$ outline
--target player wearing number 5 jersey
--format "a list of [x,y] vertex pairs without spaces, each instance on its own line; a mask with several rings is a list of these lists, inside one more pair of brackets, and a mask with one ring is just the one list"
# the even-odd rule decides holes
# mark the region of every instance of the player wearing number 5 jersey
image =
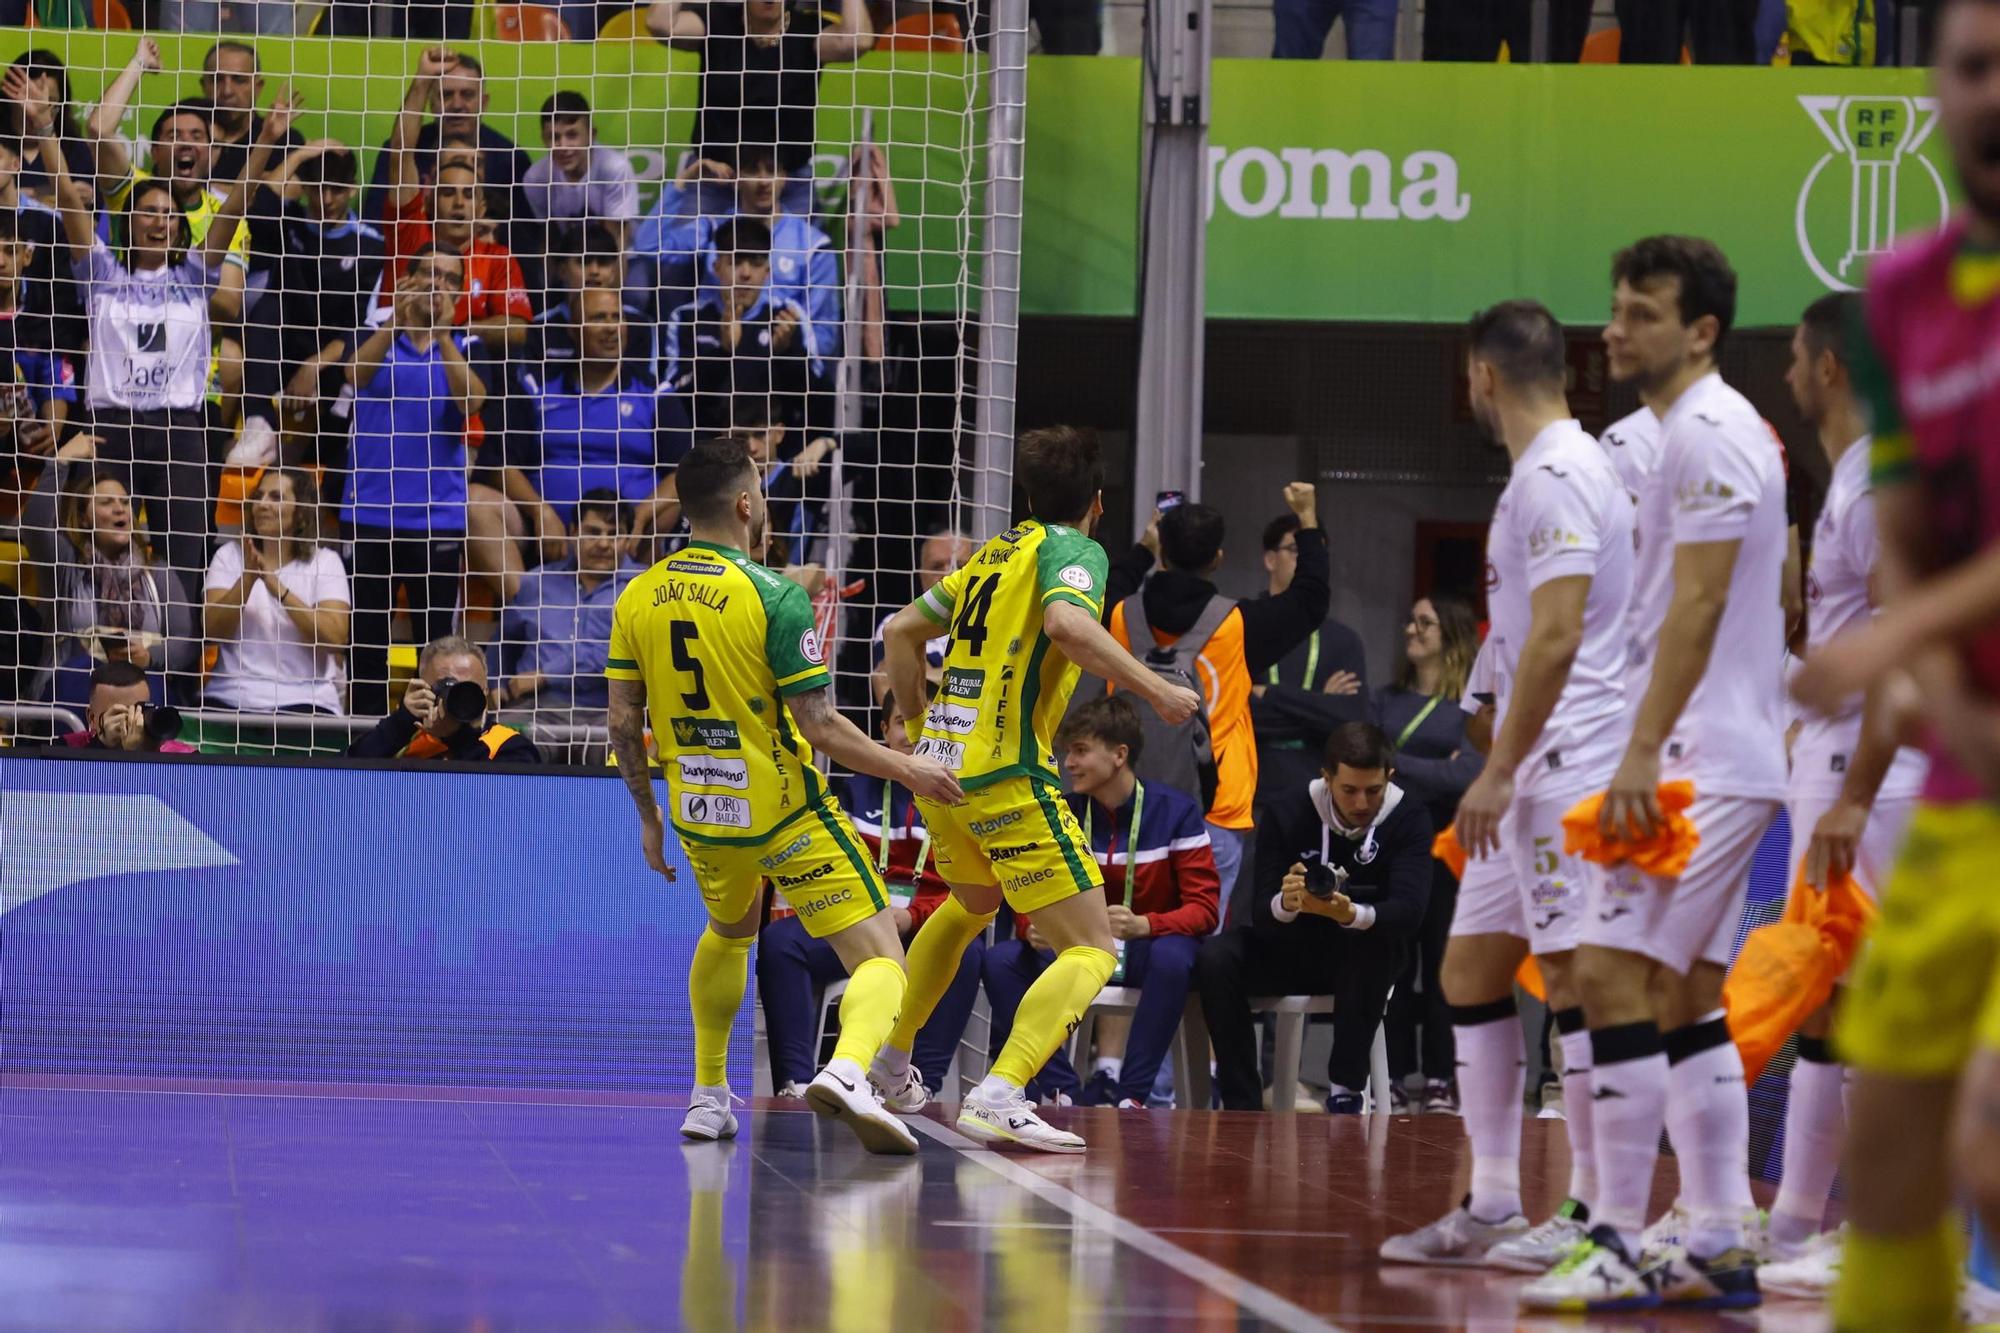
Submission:
[[915,1137],[883,1108],[867,1081],[867,1068],[895,1021],[906,985],[901,945],[880,876],[813,764],[813,746],[850,770],[895,781],[946,809],[962,797],[958,782],[937,763],[877,746],[836,711],[807,595],[745,553],[763,544],[768,517],[755,465],[741,442],[717,438],[698,443],[678,468],[679,497],[693,534],[688,547],[631,581],[616,603],[608,661],[610,737],[619,769],[638,808],[647,863],[672,880],[664,855],[665,817],[656,803],[643,740],[649,712],[667,779],[671,817],[711,917],[689,968],[689,994],[695,1030],[696,1081],[682,1133],[690,1139],[723,1139],[737,1132],[725,1072],[729,1028],[742,1003],[767,875],[795,909],[811,935],[828,940],[849,972],[837,1050],[806,1092],[816,1112],[845,1121],[871,1152],[913,1154]]
[[[1099,624],[1107,557],[1089,535],[1102,513],[1102,463],[1093,433],[1059,426],[1023,436],[1015,460],[1031,516],[985,544],[972,559],[890,620],[883,639],[895,706],[891,728],[956,775],[967,795],[963,806],[946,807],[919,791],[940,871],[953,893],[924,924],[910,947],[910,988],[894,1032],[871,1071],[892,1107],[908,1112],[926,1100],[907,1063],[915,1036],[952,980],[966,946],[994,917],[1003,897],[1018,912],[1031,914],[1058,956],[1024,995],[1010,1036],[989,1076],[964,1102],[958,1127],[975,1139],[1062,1152],[1082,1151],[1082,1139],[1042,1122],[1022,1092],[1104,985],[1116,964],[1100,873],[1086,838],[1062,799],[1052,740],[1083,668],[1146,701],[1168,721],[1184,721],[1200,703],[1193,691],[1167,685],[1122,649]],[[950,636],[937,696],[927,699],[924,644],[943,626]]]

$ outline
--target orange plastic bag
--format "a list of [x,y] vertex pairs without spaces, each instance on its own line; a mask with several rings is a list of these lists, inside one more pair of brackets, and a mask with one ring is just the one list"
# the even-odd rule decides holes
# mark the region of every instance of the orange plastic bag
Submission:
[[1621,836],[1606,838],[1599,832],[1599,817],[1605,797],[1603,792],[1581,801],[1563,816],[1566,851],[1607,866],[1627,861],[1651,876],[1676,879],[1685,869],[1701,837],[1685,813],[1695,799],[1693,783],[1683,780],[1660,784],[1657,798],[1667,821],[1664,828],[1645,839],[1634,841]]
[[[1435,836],[1432,849],[1433,857],[1443,863],[1456,878],[1462,879],[1469,859],[1468,853],[1458,838],[1454,823]],[[1546,985],[1535,959],[1532,954],[1523,961],[1514,980],[1538,1001],[1546,1002]]]
[[1802,859],[1781,919],[1750,932],[1726,980],[1722,996],[1732,1037],[1739,1049],[1747,1081],[1753,1082],[1803,1021],[1827,1001],[1854,956],[1863,935],[1877,914],[1876,907],[1848,875],[1830,881],[1823,893],[1805,883]]

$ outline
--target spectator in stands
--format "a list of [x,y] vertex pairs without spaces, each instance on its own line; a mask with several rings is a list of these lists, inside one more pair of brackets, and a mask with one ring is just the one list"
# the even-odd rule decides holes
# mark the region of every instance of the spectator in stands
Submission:
[[1617,0],[1615,6],[1620,32],[1619,60],[1624,64],[1679,64],[1685,42],[1695,64],[1752,64],[1756,62],[1755,30],[1758,7],[1756,0]]
[[377,305],[386,310],[396,283],[407,273],[411,257],[432,241],[450,248],[463,259],[465,285],[455,318],[483,341],[496,360],[503,348],[524,344],[534,312],[521,266],[507,247],[482,235],[493,191],[481,178],[492,153],[479,153],[451,138],[430,159],[433,171],[427,183],[419,169],[425,155],[410,145],[419,143],[418,114],[407,99],[382,156],[389,159],[390,278]]
[[1103,873],[1113,935],[1120,945],[1121,965],[1111,984],[1140,990],[1138,1005],[1120,1045],[1121,1019],[1099,1023],[1097,1065],[1078,1102],[1142,1110],[1181,1024],[1202,939],[1214,931],[1220,912],[1219,884],[1209,838],[1197,800],[1164,784],[1142,784],[1132,770],[1144,747],[1139,716],[1128,699],[1115,695],[1091,700],[1066,719],[1055,740],[1072,793],[1066,797],[1084,829]]
[[[204,58],[200,87],[212,110],[211,135],[213,176],[228,181],[240,175],[249,151],[263,130],[264,117],[256,112],[265,85],[255,48],[245,42],[226,40],[213,45]],[[304,140],[294,129],[277,142],[279,151],[288,154],[302,145]],[[263,7],[274,12],[289,7],[274,3]]]
[[[58,212],[21,188],[21,143],[0,137],[0,213],[13,219],[15,239],[29,247],[22,273],[18,310],[54,321],[49,328],[50,347],[74,367],[88,344],[77,288],[66,261],[58,265],[58,258],[67,256]],[[5,103],[0,101],[0,120],[4,120]]]
[[[1324,624],[1330,596],[1325,536],[1318,526],[1314,486],[1297,481],[1284,488],[1285,501],[1300,523],[1294,577],[1282,594],[1235,604],[1202,650],[1203,676],[1210,684],[1206,708],[1219,783],[1207,817],[1227,917],[1253,819],[1252,810],[1258,783],[1258,757],[1250,713],[1251,685]],[[1188,502],[1165,512],[1158,522],[1160,572],[1145,580],[1155,554],[1141,543],[1112,565],[1107,581],[1106,622],[1114,637],[1130,648],[1132,620],[1141,614],[1159,643],[1170,644],[1195,626],[1220,594],[1211,579],[1223,560],[1224,518],[1210,506]]]
[[[167,183],[157,179],[136,182],[126,194],[122,259],[97,237],[88,195],[73,181],[53,144],[44,140],[45,155],[55,166],[63,223],[74,271],[85,290],[90,323],[89,404],[97,457],[131,466],[136,495],[147,504],[148,523],[158,532],[163,524],[167,562],[177,575],[176,592],[192,587],[207,569],[210,514],[206,404],[211,345],[209,300],[246,201],[250,178],[263,172],[274,141],[288,129],[298,105],[287,95],[279,98],[244,172],[210,215],[205,240],[196,251],[189,240],[190,224]],[[25,94],[26,75],[9,72],[0,90],[13,101]]]
[[541,107],[541,126],[548,154],[529,168],[523,180],[524,194],[533,216],[541,220],[579,220],[616,227],[622,244],[640,211],[636,176],[625,154],[596,143],[589,103],[580,93],[563,89],[551,95]]
[[646,534],[671,525],[679,517],[671,473],[692,442],[683,400],[659,393],[645,376],[643,363],[627,358],[629,331],[621,291],[591,287],[578,296],[573,336],[581,354],[574,363],[556,368],[545,386],[524,375],[524,386],[531,396],[525,429],[508,442],[505,487],[508,499],[530,518],[545,557],[558,554],[575,516],[579,497],[600,488],[640,510],[636,528]]
[[[813,996],[848,974],[828,942],[811,938],[796,915],[775,913],[759,935],[756,956],[758,992],[764,1011],[773,1086],[779,1097],[802,1098],[819,1060],[811,1044],[817,1025]],[[853,775],[838,786],[841,803],[880,869],[890,896],[897,930],[906,943],[950,891],[930,860],[930,838],[910,793],[874,778]],[[978,995],[985,942],[983,935],[972,942],[950,987],[918,1034],[910,1058],[932,1095],[939,1096]],[[772,871],[782,893],[783,869]]]
[[[30,294],[28,273],[35,262],[37,246],[23,235],[26,213],[7,208],[0,195],[0,480],[0,518],[11,519],[23,493],[35,490],[56,448],[59,434],[76,399],[74,367],[57,349],[55,323],[44,296]],[[0,147],[0,181],[6,180],[7,149]]]
[[505,609],[497,651],[500,681],[494,703],[520,713],[500,715],[508,722],[525,718],[562,724],[604,725],[609,692],[604,676],[614,604],[627,583],[646,568],[623,555],[627,508],[610,488],[592,488],[574,506],[574,554],[526,573],[518,593]]
[[488,721],[487,671],[484,657],[471,642],[454,634],[431,639],[420,652],[416,677],[411,680],[398,707],[349,747],[348,755],[358,758],[403,758],[453,761],[539,763],[542,757],[529,738],[510,727]]
[[145,671],[128,661],[107,661],[90,672],[86,730],[64,735],[63,744],[72,748],[177,754],[195,753],[195,747],[178,739],[178,713],[160,709]]
[[590,289],[619,292],[628,333],[627,356],[651,362],[650,327],[643,308],[626,293],[626,261],[617,233],[606,226],[570,223],[550,228],[548,260],[549,288],[547,304],[533,319],[526,339],[515,355],[516,376],[531,396],[540,386],[573,367],[579,353],[577,341],[577,297]]
[[1790,0],[1786,8],[1786,34],[1792,66],[1872,66],[1878,63],[1878,36],[1882,17],[1877,0]]
[[[1355,1114],[1362,1110],[1370,1049],[1389,994],[1424,916],[1431,880],[1433,827],[1427,810],[1393,782],[1393,743],[1379,727],[1350,722],[1328,739],[1321,777],[1272,806],[1259,828],[1248,924],[1228,929],[1206,941],[1197,966],[1197,982],[1217,1059],[1217,1085],[1225,1109],[1254,1110],[1262,1108],[1252,998],[1289,995],[1332,995],[1334,1039],[1328,1067],[1330,1113]],[[1298,1070],[1268,1070],[1271,1080],[1297,1078]]]
[[713,287],[703,286],[694,299],[673,311],[662,338],[662,386],[688,398],[693,424],[705,430],[728,431],[732,423],[732,404],[739,395],[768,395],[777,422],[806,432],[808,441],[824,437],[831,426],[830,371],[806,310],[797,300],[772,291],[770,284],[770,228],[760,220],[738,216],[714,231]]
[[1273,58],[1317,60],[1323,57],[1326,40],[1336,19],[1343,23],[1348,58],[1358,60],[1393,60],[1395,55],[1398,0],[1274,0],[1275,32]]
[[392,320],[362,342],[347,372],[355,394],[352,464],[342,513],[354,543],[353,651],[350,657],[354,711],[365,716],[387,710],[387,648],[397,589],[406,594],[412,626],[428,640],[449,634],[456,606],[467,524],[465,454],[465,425],[482,407],[487,391],[453,337],[465,269],[459,256],[446,247],[426,246],[413,257],[408,271],[397,284]]
[[[929,534],[920,548],[918,574],[919,578],[918,597],[927,592],[976,553],[977,545],[972,539],[954,530],[946,529]],[[875,705],[882,708],[890,693],[890,685],[883,663],[885,655],[884,633],[894,611],[882,616],[873,635],[871,653],[871,688]],[[926,672],[928,685],[934,688],[939,682],[949,637],[947,632],[929,640],[926,646]]]
[[[488,193],[487,206],[494,221],[503,228],[529,213],[517,194],[531,164],[525,152],[482,120],[489,103],[483,84],[483,66],[475,58],[438,45],[422,52],[395,127],[402,132],[405,115],[415,121],[434,111],[435,118],[406,133],[402,141],[415,156],[414,177],[435,176],[438,149],[454,140],[477,146],[480,180]],[[396,217],[390,175],[402,154],[388,151],[395,138],[375,160],[371,187],[380,197],[369,206],[368,215],[391,221]],[[435,3],[416,7],[435,11]]]
[[345,689],[345,656],[353,601],[344,565],[336,552],[321,545],[316,490],[311,478],[300,470],[266,469],[246,510],[244,537],[219,548],[206,576],[203,624],[206,637],[219,648],[216,663],[205,685],[204,698],[213,705],[244,712],[300,712],[339,716]]
[[[1276,796],[1309,783],[1317,774],[1324,734],[1303,729],[1266,706],[1263,695],[1272,686],[1289,685],[1309,693],[1354,699],[1366,691],[1366,654],[1358,634],[1331,615],[1308,638],[1271,667],[1252,689],[1251,713],[1259,759],[1257,813]],[[1291,586],[1298,567],[1300,522],[1296,514],[1288,513],[1269,522],[1263,532],[1264,564],[1267,574],[1267,598],[1279,596]]]
[[73,467],[65,481],[59,514],[62,539],[58,563],[45,587],[53,586],[53,679],[48,698],[58,706],[81,707],[88,703],[90,673],[103,662],[126,662],[148,674],[154,702],[192,698],[202,653],[189,602],[174,572],[150,557],[136,536],[132,497],[118,469],[95,464]]
[[[782,207],[804,215],[812,212],[810,163],[816,140],[815,122],[820,75],[826,64],[857,60],[875,46],[875,37],[865,0],[841,0],[839,19],[828,28],[782,0],[714,0],[706,5],[679,0],[654,0],[646,26],[658,39],[701,54],[703,69],[692,154],[712,179],[727,181],[737,150],[744,145],[771,145],[786,179]],[[708,191],[698,188],[685,196],[690,213],[722,213],[729,207],[727,188]]]
[[828,235],[802,214],[785,210],[781,197],[784,180],[774,150],[764,146],[744,146],[734,157],[734,199],[724,213],[687,216],[680,195],[690,171],[685,170],[676,185],[663,190],[655,211],[637,229],[633,246],[636,260],[650,268],[644,279],[660,294],[661,307],[668,310],[693,297],[698,284],[712,281],[715,230],[732,216],[761,219],[770,228],[771,287],[775,296],[796,302],[804,311],[826,356],[837,356],[842,334],[842,282],[838,256]]
[[[1508,59],[1517,64],[1533,58],[1535,5],[1529,0],[1485,0],[1481,3],[1431,3],[1424,6],[1423,57],[1426,61],[1492,62],[1498,59],[1503,42],[1508,47]],[[1547,63],[1574,64],[1580,60],[1585,40],[1590,33],[1594,0],[1547,0]]]
[[296,31],[299,7],[290,0],[159,0],[158,16],[152,26],[164,32],[198,33],[228,32],[266,36],[293,36]]
[[[795,431],[786,426],[781,403],[764,394],[747,392],[737,396],[731,404],[731,436],[744,440],[760,471],[768,507],[768,527],[775,560],[803,560],[812,541],[824,530],[824,511],[831,494],[833,455],[841,450],[841,437],[827,430]],[[849,457],[869,470],[877,465],[875,452],[866,446]]]
[[21,145],[19,172],[21,185],[52,209],[58,206],[51,160],[43,157],[43,139],[54,139],[68,166],[70,176],[87,191],[87,198],[95,207],[95,159],[72,102],[67,68],[53,51],[37,48],[25,52],[7,68],[9,77],[19,70],[27,79],[20,96],[10,96],[0,103],[0,138]]

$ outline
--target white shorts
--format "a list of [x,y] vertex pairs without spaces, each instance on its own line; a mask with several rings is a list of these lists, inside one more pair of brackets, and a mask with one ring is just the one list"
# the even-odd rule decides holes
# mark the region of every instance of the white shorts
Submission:
[[[1858,847],[1853,879],[1872,900],[1880,901],[1880,889],[1887,881],[1918,803],[1915,797],[1877,798]],[[1804,855],[1816,823],[1838,799],[1836,795],[1794,795],[1787,801],[1791,835],[1791,862],[1794,873]]]
[[1500,854],[1468,862],[1451,930],[1452,935],[1503,934],[1527,940],[1534,955],[1568,952],[1577,946],[1585,910],[1586,885],[1595,868],[1582,858],[1565,852],[1561,818],[1580,796],[1517,799],[1510,811]]
[[1756,851],[1778,808],[1775,800],[1732,796],[1698,796],[1688,814],[1701,838],[1687,868],[1677,880],[1644,875],[1626,862],[1606,869],[1588,880],[1587,915],[1580,943],[1642,954],[1683,975],[1699,960],[1725,965],[1731,960],[1747,894],[1749,875]]

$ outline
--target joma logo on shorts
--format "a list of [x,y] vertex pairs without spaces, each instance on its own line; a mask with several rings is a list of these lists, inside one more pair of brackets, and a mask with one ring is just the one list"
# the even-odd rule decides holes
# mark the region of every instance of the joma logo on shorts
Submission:
[[794,904],[795,911],[802,917],[813,916],[833,906],[852,901],[855,895],[852,887],[842,889],[821,899]]
[[1038,841],[1032,843],[1003,847],[995,847],[988,850],[987,855],[991,861],[1000,862],[1014,859],[1042,847]]
[[782,889],[803,885],[835,873],[836,866],[830,862],[798,875],[775,875],[775,883]]
[[994,833],[1003,828],[1020,822],[1023,817],[1022,811],[1012,811],[988,820],[976,820],[969,823],[968,829],[974,836],[983,837]]
[[768,856],[759,859],[759,865],[766,870],[771,870],[785,863],[811,845],[811,834],[802,833],[784,847]]

